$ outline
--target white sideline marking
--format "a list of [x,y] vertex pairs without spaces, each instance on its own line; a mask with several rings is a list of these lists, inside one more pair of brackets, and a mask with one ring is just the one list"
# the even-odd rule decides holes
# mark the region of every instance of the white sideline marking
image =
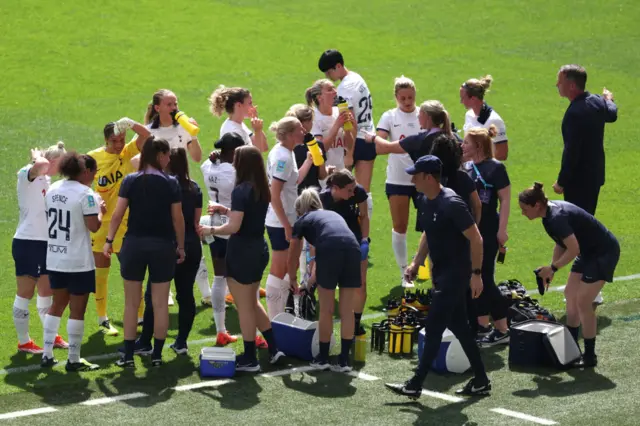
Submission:
[[490,410],[490,411],[507,416],[529,421],[539,424],[544,425],[553,425],[557,424],[557,422],[550,420],[529,415],[515,411],[505,409],[501,408],[495,408]]
[[288,369],[280,370],[272,372],[259,374],[261,375],[258,376],[265,377],[275,377],[292,374],[293,373],[300,373],[317,370],[313,367],[309,366],[304,366],[302,367],[296,367]]
[[[614,277],[614,282],[623,281],[629,281],[637,279],[640,279],[640,274],[635,274],[626,276],[618,277]],[[551,287],[550,286],[549,291],[556,291],[560,292],[565,290],[566,285],[562,285],[560,286]]]
[[464,398],[454,396],[432,391],[426,390],[423,389],[422,392],[421,396],[424,397],[428,396],[429,397],[437,398],[445,401],[450,402],[456,403],[464,401]]
[[208,387],[214,387],[223,385],[231,382],[233,380],[227,379],[221,380],[207,381],[191,384],[177,386],[173,388],[176,391],[186,391]]
[[369,375],[369,374],[357,371],[352,371],[347,374],[350,376],[367,381],[374,381],[379,380],[379,378],[375,376]]
[[144,397],[149,396],[145,393],[135,392],[137,393],[126,394],[109,397],[100,398],[87,400],[79,404],[89,406],[93,406],[106,404],[121,401],[135,399]]
[[0,415],[0,420],[10,419],[28,416],[35,415],[50,413],[58,411],[58,410],[52,407],[44,407],[41,408],[26,410],[17,411],[3,414]]

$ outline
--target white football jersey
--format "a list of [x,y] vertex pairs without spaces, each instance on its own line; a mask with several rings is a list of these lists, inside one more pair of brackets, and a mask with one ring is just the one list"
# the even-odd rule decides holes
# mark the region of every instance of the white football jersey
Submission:
[[17,193],[19,212],[19,219],[17,229],[13,237],[17,239],[28,240],[47,241],[47,220],[45,202],[45,197],[50,185],[50,176],[38,176],[33,181],[29,181],[28,175],[32,165],[30,164],[20,169],[17,175]]
[[181,125],[174,125],[166,127],[151,128],[151,124],[145,126],[156,139],[166,139],[171,148],[183,148],[187,151],[187,145],[193,138]]
[[94,257],[92,252],[91,235],[84,221],[85,216],[97,216],[100,210],[99,201],[91,188],[75,181],[67,180],[62,180],[54,183],[48,192],[46,198],[46,202],[48,221],[48,235],[47,270],[62,272],[87,272],[95,269]]
[[364,131],[373,132],[375,127],[373,119],[372,102],[372,98],[367,85],[363,78],[358,74],[350,70],[340,83],[337,89],[337,95],[346,100],[349,106],[353,111],[354,117],[357,123],[358,129],[357,138],[364,138]]
[[[418,119],[419,108],[410,113],[406,113],[397,108],[384,112],[378,124],[377,129],[386,131],[389,135],[389,140],[394,141],[401,140],[408,136],[414,135],[420,133],[420,125]],[[414,186],[411,182],[412,177],[405,172],[406,168],[410,167],[414,164],[408,153],[403,154],[389,154],[388,159],[386,183],[395,185]]]
[[[298,195],[297,188],[297,182],[299,174],[297,164],[293,152],[284,147],[278,142],[271,150],[268,155],[267,162],[267,173],[270,185],[274,178],[284,182],[280,197],[290,225],[294,224],[297,218],[294,205]],[[270,203],[267,214],[265,224],[272,227],[283,227]]]
[[202,171],[210,200],[223,205],[228,208],[231,208],[231,195],[235,185],[236,173],[232,163],[220,162],[213,163],[208,159],[200,166]]
[[[314,118],[311,132],[314,137],[320,136],[324,140],[329,133],[339,115],[339,111],[338,107],[333,107],[332,111],[332,115],[324,115],[316,108],[314,108]],[[334,166],[339,170],[345,168],[345,163],[344,159],[346,151],[344,140],[344,131],[341,127],[337,132],[334,144],[332,148],[326,150],[326,164],[329,166]]]
[[489,129],[491,124],[495,125],[497,129],[497,135],[492,139],[494,144],[503,142],[508,141],[505,124],[503,120],[498,113],[494,110],[492,110],[487,121],[483,124],[478,122],[473,110],[469,109],[465,115],[465,123],[463,129],[465,133],[470,129],[474,127],[479,127]]
[[220,130],[220,137],[228,133],[234,132],[240,135],[244,140],[246,145],[252,145],[251,137],[253,133],[244,122],[238,123],[227,118],[223,123]]

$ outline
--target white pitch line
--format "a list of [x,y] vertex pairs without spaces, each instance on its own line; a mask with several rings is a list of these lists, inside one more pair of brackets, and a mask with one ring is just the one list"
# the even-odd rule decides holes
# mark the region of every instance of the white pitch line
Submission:
[[0,420],[4,420],[28,416],[35,415],[50,413],[58,411],[58,410],[52,407],[44,407],[41,408],[26,410],[17,411],[3,414],[0,415]]
[[272,372],[260,374],[261,377],[275,377],[287,375],[295,373],[300,373],[312,371],[316,370],[316,368],[309,366],[304,366],[302,367],[296,367],[288,369],[280,370]]
[[[614,277],[613,281],[615,282],[622,281],[629,281],[637,279],[640,279],[640,274],[634,274],[632,275],[625,276],[619,277]],[[565,290],[566,285],[562,285],[560,286],[551,287],[550,286],[549,291],[556,291],[560,292]]]
[[502,408],[493,408],[495,409],[490,409],[490,411],[507,416],[524,420],[530,421],[538,424],[545,425],[553,425],[557,424],[557,422],[547,419],[537,417],[525,414],[520,412],[509,410]]
[[202,382],[184,385],[174,387],[173,389],[176,391],[188,391],[196,389],[204,388],[209,387],[215,387],[223,385],[233,381],[229,379],[224,379],[222,380],[206,381]]
[[111,403],[115,402],[128,400],[140,398],[148,396],[148,395],[144,393],[136,392],[137,393],[126,394],[108,397],[87,400],[80,403],[81,405],[90,406],[102,405]]
[[346,374],[348,374],[348,375],[362,380],[369,381],[374,381],[379,380],[379,378],[375,376],[369,375],[369,374],[357,371],[352,371]]
[[421,396],[424,397],[431,397],[443,400],[449,402],[457,403],[460,402],[464,401],[464,398],[454,396],[446,394],[433,391],[425,390],[423,388]]

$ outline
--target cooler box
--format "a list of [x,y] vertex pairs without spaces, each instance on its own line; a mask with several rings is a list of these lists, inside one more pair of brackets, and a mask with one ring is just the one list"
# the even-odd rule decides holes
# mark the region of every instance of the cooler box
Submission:
[[222,377],[229,378],[234,376],[236,364],[236,355],[233,349],[229,348],[206,347],[201,350],[200,357],[200,375],[203,377]]
[[[470,364],[458,340],[449,329],[445,329],[439,351],[435,359],[432,364],[431,369],[439,373],[463,373],[470,368]],[[418,339],[418,353],[419,359],[422,359],[426,338],[426,331],[424,328],[419,332]]]
[[[288,313],[282,313],[275,316],[271,322],[273,331],[279,350],[288,356],[310,361],[319,354],[319,339],[317,325],[317,321],[308,321]],[[331,337],[330,350],[335,344],[335,339],[333,335]]]
[[581,355],[580,350],[567,328],[561,324],[537,320],[530,320],[512,326],[510,330],[509,357],[509,364],[516,366],[549,366],[564,367],[579,359]]

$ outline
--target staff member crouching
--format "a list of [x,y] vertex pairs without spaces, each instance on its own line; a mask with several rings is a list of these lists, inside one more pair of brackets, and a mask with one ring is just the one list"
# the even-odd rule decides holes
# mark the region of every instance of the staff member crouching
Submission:
[[[316,280],[318,287],[320,307],[319,330],[320,355],[311,362],[311,366],[322,370],[331,369],[340,372],[348,372],[352,370],[348,363],[349,354],[354,334],[354,318],[352,314],[358,290],[361,284],[360,260],[361,256],[360,245],[342,217],[334,211],[322,210],[322,204],[316,189],[309,188],[304,190],[295,202],[295,208],[299,217],[293,227],[291,245],[289,251],[288,270],[293,291],[298,292],[298,285],[296,280],[303,240],[306,239],[316,249]],[[333,322],[332,323],[335,297],[335,288],[339,285],[339,305],[341,321],[341,352],[338,364],[330,367],[328,360]]]
[[99,366],[91,363],[80,357],[80,349],[84,332],[84,318],[89,294],[95,292],[95,264],[91,249],[91,232],[96,232],[101,227],[102,215],[106,210],[106,204],[98,199],[90,187],[97,171],[97,162],[92,157],[71,152],[64,155],[60,162],[60,174],[67,178],[52,185],[46,196],[46,203],[48,222],[48,237],[47,268],[53,295],[53,303],[44,321],[44,349],[41,367],[51,367],[58,363],[53,354],[53,349],[63,312],[69,305],[70,312],[67,328],[69,343],[68,361],[65,367],[66,371],[72,372],[96,370]]
[[120,189],[115,210],[112,216],[108,235],[103,250],[104,256],[111,257],[113,240],[122,221],[125,210],[129,210],[128,227],[120,253],[121,274],[124,281],[125,300],[124,319],[124,355],[116,363],[119,367],[135,367],[133,359],[137,325],[137,313],[141,298],[143,280],[148,269],[150,282],[153,286],[152,301],[154,316],[154,334],[155,338],[152,356],[152,366],[159,366],[163,363],[161,355],[168,329],[168,299],[170,282],[174,277],[176,263],[182,263],[185,259],[185,223],[182,211],[181,192],[177,179],[164,173],[170,160],[170,149],[168,141],[150,136],[144,144],[141,155],[139,171],[125,177]]
[[467,320],[466,306],[467,290],[470,284],[473,298],[477,298],[482,291],[482,238],[467,206],[455,192],[442,186],[440,182],[442,163],[436,156],[428,155],[419,159],[413,167],[407,169],[407,173],[414,175],[413,180],[418,191],[423,194],[419,199],[419,207],[421,224],[424,231],[421,238],[419,248],[413,262],[407,268],[407,278],[412,280],[416,277],[419,266],[424,264],[427,254],[431,256],[434,291],[433,301],[427,318],[426,331],[427,338],[423,355],[414,376],[403,384],[386,384],[387,388],[398,394],[414,398],[420,397],[422,390],[422,384],[440,348],[443,333],[446,328],[450,329],[459,341],[471,365],[474,375],[464,388],[455,392],[461,395],[486,395],[492,388],[486,373],[479,351]]
[[275,364],[284,354],[278,350],[269,318],[258,298],[257,294],[261,279],[269,261],[269,250],[264,236],[265,220],[270,200],[269,186],[263,160],[258,148],[248,145],[235,149],[233,163],[236,173],[236,184],[231,197],[231,209],[215,203],[213,210],[229,217],[229,222],[219,227],[201,226],[201,235],[231,235],[228,241],[225,261],[228,285],[237,307],[244,344],[244,353],[236,358],[236,371],[259,372],[260,368],[256,355],[256,327],[260,330],[268,345],[271,364]]
[[596,315],[592,308],[592,302],[606,282],[612,282],[614,273],[620,254],[619,244],[615,236],[601,223],[589,213],[573,204],[562,201],[549,201],[546,197],[541,183],[535,183],[533,187],[525,190],[519,194],[519,202],[522,214],[531,220],[541,218],[546,232],[556,243],[551,264],[538,269],[538,276],[543,279],[547,286],[553,280],[555,272],[575,259],[565,290],[567,326],[577,343],[580,324],[582,327],[582,333],[584,340],[584,354],[575,366],[582,367],[593,367],[597,365],[597,357],[595,353],[595,344],[597,324]]

